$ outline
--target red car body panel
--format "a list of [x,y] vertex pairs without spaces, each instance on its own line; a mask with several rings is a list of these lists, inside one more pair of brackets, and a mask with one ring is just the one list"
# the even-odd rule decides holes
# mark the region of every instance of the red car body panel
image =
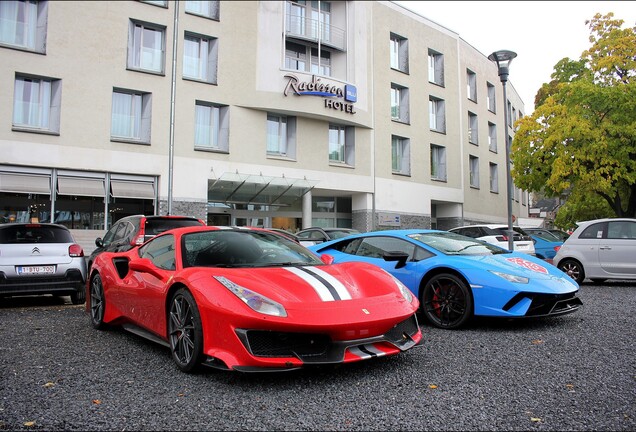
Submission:
[[[132,324],[149,332],[167,343],[167,315],[169,295],[175,287],[185,286],[194,297],[200,314],[203,331],[203,352],[205,356],[221,362],[229,369],[254,368],[293,368],[302,366],[306,362],[295,356],[272,356],[254,355],[241,337],[241,332],[257,331],[325,335],[334,344],[342,347],[342,356],[336,360],[330,359],[326,363],[346,363],[379,356],[396,354],[421,342],[422,334],[418,326],[402,348],[382,337],[399,324],[414,317],[420,303],[414,297],[410,302],[402,295],[395,279],[379,267],[363,263],[350,263],[293,267],[285,266],[241,268],[206,267],[184,267],[182,260],[176,259],[176,270],[164,270],[154,266],[149,260],[139,258],[139,248],[125,252],[100,254],[93,264],[91,274],[99,273],[102,279],[105,300],[104,322],[111,324]],[[268,315],[255,311],[214,277],[224,278],[283,305],[287,313],[286,317]],[[202,230],[212,230],[216,227],[189,227],[170,231],[175,237],[176,256],[180,258],[182,243],[179,236]],[[90,312],[90,298],[86,303],[86,311]],[[137,271],[140,264],[144,266],[144,271]]]

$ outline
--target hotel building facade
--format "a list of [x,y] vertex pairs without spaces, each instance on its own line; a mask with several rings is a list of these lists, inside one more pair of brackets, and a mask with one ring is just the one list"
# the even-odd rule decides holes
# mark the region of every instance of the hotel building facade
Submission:
[[[361,231],[416,227],[445,229],[471,223],[507,223],[505,134],[514,135],[512,123],[523,115],[524,105],[509,81],[506,102],[495,64],[453,31],[389,1],[1,1],[0,10],[0,222],[40,221],[61,223],[74,230],[105,230],[121,217],[133,214],[180,214],[198,217],[214,225],[250,225],[296,230],[311,226],[353,227]],[[514,188],[513,215],[528,217],[528,193]],[[509,125],[504,124],[504,109],[508,110]]]

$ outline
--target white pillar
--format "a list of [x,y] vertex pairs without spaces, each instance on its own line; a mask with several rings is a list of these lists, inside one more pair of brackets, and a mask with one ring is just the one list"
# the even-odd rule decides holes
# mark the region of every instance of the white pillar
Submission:
[[302,200],[302,229],[308,228],[312,226],[312,193],[313,192],[309,191],[303,195]]

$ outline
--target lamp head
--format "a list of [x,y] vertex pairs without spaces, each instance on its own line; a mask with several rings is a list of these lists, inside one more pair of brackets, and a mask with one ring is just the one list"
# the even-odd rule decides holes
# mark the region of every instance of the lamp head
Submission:
[[488,56],[488,59],[496,63],[498,67],[498,74],[502,82],[507,81],[509,70],[509,66],[511,62],[517,55],[515,52],[507,50],[501,50],[494,52]]

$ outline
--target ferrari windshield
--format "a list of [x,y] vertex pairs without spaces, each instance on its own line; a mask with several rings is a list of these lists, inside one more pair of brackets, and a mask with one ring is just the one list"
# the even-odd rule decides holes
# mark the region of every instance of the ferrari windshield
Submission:
[[186,234],[182,237],[183,267],[260,267],[306,265],[320,265],[324,264],[317,256],[303,246],[280,235],[256,230],[212,230]]
[[438,251],[447,255],[491,255],[509,253],[509,251],[488,243],[458,234],[449,232],[431,232],[429,233],[420,233],[409,235],[409,237],[426,245]]

